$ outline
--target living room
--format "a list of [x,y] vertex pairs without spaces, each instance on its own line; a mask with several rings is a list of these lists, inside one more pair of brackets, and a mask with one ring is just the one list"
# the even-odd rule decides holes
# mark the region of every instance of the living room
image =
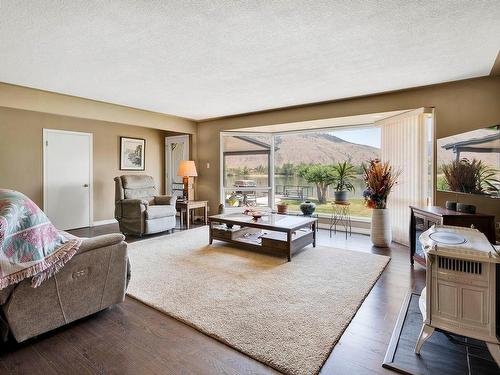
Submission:
[[425,2],[203,2],[99,3],[6,1],[0,5],[0,176],[0,374],[48,373],[129,374],[197,373],[380,374],[497,374],[500,360],[500,248],[500,47],[498,43],[500,7],[495,1]]

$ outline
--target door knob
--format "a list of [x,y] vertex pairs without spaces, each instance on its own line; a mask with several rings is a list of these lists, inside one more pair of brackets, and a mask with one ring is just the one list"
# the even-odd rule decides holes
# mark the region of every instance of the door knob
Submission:
[[84,184],[83,187],[89,187],[89,185],[88,184]]

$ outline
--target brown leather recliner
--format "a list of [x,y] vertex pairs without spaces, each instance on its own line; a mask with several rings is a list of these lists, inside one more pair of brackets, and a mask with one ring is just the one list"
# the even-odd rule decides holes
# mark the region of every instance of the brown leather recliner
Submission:
[[120,231],[125,234],[139,235],[156,233],[173,229],[176,225],[176,196],[159,195],[152,177],[147,175],[124,175],[114,178],[115,184],[115,218],[119,223]]

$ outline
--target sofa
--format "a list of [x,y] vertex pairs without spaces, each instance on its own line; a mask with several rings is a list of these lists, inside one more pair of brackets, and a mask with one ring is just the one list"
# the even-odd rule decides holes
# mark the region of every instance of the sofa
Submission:
[[[127,256],[127,245],[121,233],[103,235],[92,238],[84,238],[78,251],[68,263],[56,274],[42,283],[38,288],[32,288],[30,279],[26,279],[19,283],[0,290],[0,304],[2,311],[0,318],[0,333],[4,342],[9,331],[17,342],[21,342],[107,308],[124,300],[126,288],[130,277],[130,269]],[[65,232],[61,232],[66,238],[76,238]]]
[[152,177],[147,175],[123,175],[114,178],[115,184],[115,217],[119,224],[120,231],[125,234],[130,234],[139,236],[161,232],[173,229],[176,225],[176,196],[159,195]]

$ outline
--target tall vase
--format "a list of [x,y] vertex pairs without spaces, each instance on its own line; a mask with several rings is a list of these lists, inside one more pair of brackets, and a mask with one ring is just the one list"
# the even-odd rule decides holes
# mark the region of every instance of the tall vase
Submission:
[[379,247],[389,247],[392,241],[392,233],[390,221],[389,211],[386,209],[372,209],[371,234],[371,240],[374,246]]

